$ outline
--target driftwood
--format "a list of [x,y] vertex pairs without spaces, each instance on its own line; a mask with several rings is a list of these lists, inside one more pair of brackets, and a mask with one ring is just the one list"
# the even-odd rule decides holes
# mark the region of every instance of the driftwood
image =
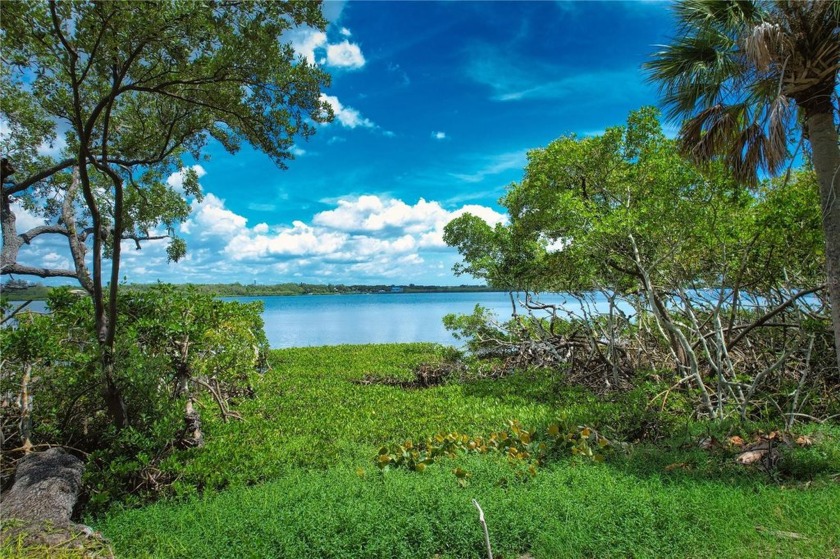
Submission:
[[19,460],[13,486],[0,500],[0,515],[3,521],[3,531],[2,536],[4,541],[22,539],[28,546],[69,547],[96,549],[96,556],[111,556],[110,550],[89,527],[71,522],[71,516],[79,494],[84,465],[81,460],[60,448],[52,448],[44,452],[30,453]]

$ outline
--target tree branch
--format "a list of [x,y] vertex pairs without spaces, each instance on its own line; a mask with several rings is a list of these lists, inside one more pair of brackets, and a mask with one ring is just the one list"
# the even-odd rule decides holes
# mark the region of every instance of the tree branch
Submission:
[[48,178],[54,174],[70,167],[76,163],[76,158],[68,158],[54,165],[19,182],[11,184],[11,186],[3,186],[3,194],[8,195],[12,195],[21,192],[25,190],[34,184]]
[[29,275],[43,278],[62,277],[77,278],[78,276],[74,270],[40,268],[32,266],[28,266],[17,263],[12,263],[8,264],[4,263],[0,271],[0,275],[10,275],[14,274],[21,275]]
[[778,307],[744,328],[741,333],[726,345],[727,351],[731,350],[742,339],[750,332],[754,329],[761,326],[793,304],[798,299],[807,295],[815,293],[827,287],[825,283],[822,285],[806,290],[800,292],[790,298]]

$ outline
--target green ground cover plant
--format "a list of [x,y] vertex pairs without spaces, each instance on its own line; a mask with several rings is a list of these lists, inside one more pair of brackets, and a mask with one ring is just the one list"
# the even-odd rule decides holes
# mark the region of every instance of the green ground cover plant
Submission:
[[[142,508],[113,507],[108,514],[87,520],[112,541],[118,557],[485,557],[482,532],[471,499],[478,499],[485,512],[496,557],[671,557],[833,557],[840,551],[840,483],[840,432],[835,425],[801,426],[798,432],[813,444],[782,449],[785,459],[773,475],[759,468],[738,466],[726,438],[771,431],[774,425],[688,422],[672,418],[679,411],[647,406],[655,386],[600,397],[563,383],[563,373],[520,371],[497,379],[463,377],[428,389],[357,381],[370,378],[410,380],[419,364],[451,360],[451,349],[424,344],[289,349],[271,352],[270,370],[255,383],[255,397],[239,403],[242,421],[224,422],[208,415],[205,447],[175,453],[162,467],[172,473],[171,497]],[[379,448],[455,432],[477,436],[509,429],[512,419],[532,430],[589,425],[617,444],[604,463],[565,452],[541,464],[535,476],[526,473],[528,464],[513,463],[503,454],[454,453],[420,472],[399,468],[378,469]],[[662,424],[653,436],[642,427],[658,421]]]

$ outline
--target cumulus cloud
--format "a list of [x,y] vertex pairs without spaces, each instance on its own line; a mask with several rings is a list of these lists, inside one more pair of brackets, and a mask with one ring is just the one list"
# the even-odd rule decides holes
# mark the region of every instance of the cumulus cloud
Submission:
[[[245,217],[236,214],[225,207],[224,201],[209,193],[201,203],[193,203],[193,216],[180,229],[197,241],[200,247],[211,246],[228,263],[247,262],[254,267],[270,267],[288,261],[328,274],[330,270],[347,274],[353,266],[378,266],[381,271],[399,264],[418,264],[423,261],[424,251],[438,252],[448,250],[443,240],[443,229],[449,221],[467,212],[480,217],[492,225],[506,221],[506,216],[484,206],[468,205],[453,211],[443,208],[439,202],[420,199],[412,205],[401,200],[371,195],[337,200],[334,208],[316,214],[309,223],[297,220],[289,226],[261,223],[249,228]],[[344,264],[344,269],[333,268]]]
[[373,232],[388,229],[401,229],[411,233],[418,233],[427,230],[446,218],[448,214],[437,202],[428,202],[421,198],[413,207],[400,200],[385,200],[373,195],[366,195],[353,200],[339,200],[337,209],[322,212],[314,216],[313,223],[341,231],[354,232]]
[[436,131],[432,132],[432,138],[436,140],[445,140],[447,137],[445,132],[441,131]]
[[[185,170],[181,170],[171,174],[167,179],[165,183],[181,194],[185,191],[183,187],[185,176]],[[201,165],[197,164],[190,167],[196,174],[199,179],[206,175],[206,170]]]
[[16,220],[15,222],[17,233],[23,233],[46,223],[44,218],[33,213],[24,208],[19,202],[16,201],[11,203],[11,209],[15,216]]
[[[467,212],[482,218],[491,225],[506,222],[507,216],[480,204],[446,208],[438,201],[419,199],[413,202],[373,194],[341,198],[327,203],[330,207],[306,220],[295,220],[290,225],[262,221],[249,226],[248,219],[227,207],[225,200],[212,193],[207,193],[201,202],[193,201],[191,217],[179,227],[190,248],[185,259],[175,264],[166,262],[165,241],[145,244],[142,254],[134,250],[124,252],[124,271],[130,277],[141,281],[166,280],[200,282],[240,282],[243,272],[264,283],[288,281],[332,281],[338,283],[372,282],[434,282],[451,283],[449,270],[457,258],[456,251],[443,243],[443,229],[449,221]],[[61,250],[50,249],[50,262],[60,263]]]
[[326,65],[339,68],[354,69],[362,68],[366,62],[359,46],[346,40],[340,43],[327,45]]
[[336,96],[327,95],[322,93],[320,99],[330,105],[337,120],[343,127],[350,128],[364,127],[365,128],[375,128],[375,124],[367,118],[361,116],[358,110],[343,105]]
[[[295,221],[291,228],[282,229],[274,235],[269,235],[265,228],[258,227],[251,231],[243,230],[233,237],[224,249],[224,253],[230,258],[237,261],[258,259],[271,256],[313,256],[326,255],[337,251],[342,248],[346,240],[346,235],[339,233],[318,230],[300,221]],[[258,229],[264,233],[257,233]]]
[[337,43],[330,43],[326,33],[310,27],[303,27],[288,32],[286,36],[295,52],[311,64],[321,64],[336,68],[354,70],[364,67],[366,61],[359,45],[351,42],[345,38],[352,36],[348,28],[343,28],[338,32],[346,39]]
[[196,235],[200,238],[217,237],[228,237],[239,233],[247,225],[247,219],[225,208],[224,201],[213,194],[209,192],[201,202],[193,201],[192,206],[192,213],[190,219],[181,224],[180,229],[182,233]]
[[325,48],[327,41],[327,37],[326,33],[311,28],[303,27],[289,32],[288,37],[295,52],[304,58],[311,64],[315,64],[316,58],[316,50]]

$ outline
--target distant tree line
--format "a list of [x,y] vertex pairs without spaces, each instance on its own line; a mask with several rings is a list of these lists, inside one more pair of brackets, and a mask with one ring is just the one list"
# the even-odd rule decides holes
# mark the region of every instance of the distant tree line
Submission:
[[[464,285],[453,286],[419,285],[414,284],[402,285],[385,284],[365,285],[286,283],[268,285],[256,284],[244,284],[236,282],[228,284],[186,284],[175,286],[176,290],[193,290],[199,293],[222,297],[250,297],[349,294],[416,293],[443,293],[504,291],[498,288],[482,285]],[[11,280],[0,286],[0,290],[5,298],[12,301],[33,300],[45,300],[52,288],[39,283],[29,282],[22,280]],[[122,290],[133,292],[144,292],[153,289],[156,284],[127,284],[122,286]]]

